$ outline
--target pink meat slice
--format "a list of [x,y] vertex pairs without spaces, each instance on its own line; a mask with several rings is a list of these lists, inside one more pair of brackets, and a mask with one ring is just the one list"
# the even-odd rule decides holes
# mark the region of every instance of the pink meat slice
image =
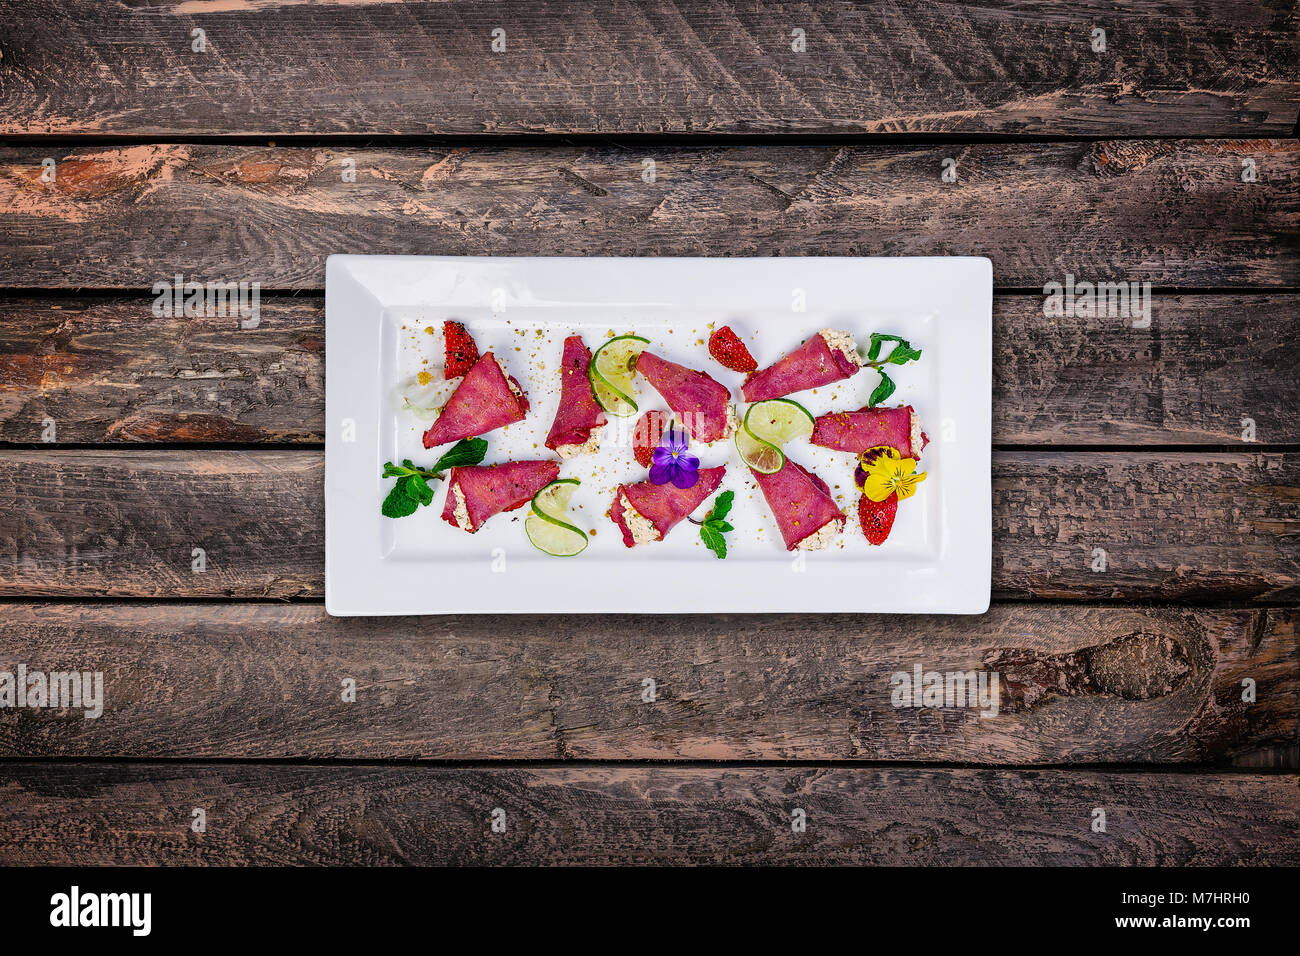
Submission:
[[[914,409],[909,404],[898,408],[865,408],[850,412],[833,412],[817,417],[810,441],[814,444],[835,450],[860,454],[874,447],[885,446],[893,448],[903,457],[912,457],[911,432]],[[922,449],[929,440],[922,434]]]
[[526,460],[485,466],[465,466],[451,469],[448,478],[448,489],[442,519],[460,528],[454,516],[457,500],[453,489],[458,487],[464,496],[470,527],[470,534],[476,532],[486,520],[499,513],[516,509],[528,503],[537,492],[559,476],[559,463],[547,460]]
[[594,397],[589,378],[589,367],[592,355],[578,334],[565,339],[561,363],[561,395],[554,420],[544,445],[553,450],[565,445],[583,445],[588,441],[593,430],[605,424],[606,418]]
[[656,485],[649,481],[620,485],[615,493],[611,516],[622,532],[625,545],[631,548],[636,544],[625,518],[622,500],[624,496],[636,511],[652,522],[662,538],[675,526],[704,502],[717,488],[725,474],[725,465],[698,471],[699,479],[693,487],[680,490],[671,484]]
[[831,349],[821,334],[814,334],[804,343],[771,366],[751,374],[742,386],[742,392],[747,403],[781,397],[796,392],[823,386],[849,377],[861,370],[859,366],[837,349]]
[[642,352],[637,360],[636,371],[642,374],[660,394],[677,419],[697,441],[708,443],[727,437],[727,410],[731,397],[730,390],[704,372],[692,370],[661,358],[651,352]]
[[492,352],[487,352],[471,367],[444,406],[439,416],[423,436],[424,447],[429,448],[466,438],[477,436],[512,423],[523,420],[529,408],[526,396],[518,396],[511,390],[511,382],[518,388],[518,383],[503,374]]
[[787,457],[784,467],[772,474],[762,474],[750,469],[761,489],[778,526],[788,550],[794,550],[799,543],[833,521],[843,521],[844,517],[824,481]]

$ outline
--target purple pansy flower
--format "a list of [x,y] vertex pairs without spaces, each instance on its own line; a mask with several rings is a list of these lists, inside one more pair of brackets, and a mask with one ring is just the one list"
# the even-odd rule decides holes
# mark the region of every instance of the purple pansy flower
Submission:
[[688,451],[689,445],[687,437],[683,434],[679,435],[675,429],[675,424],[670,424],[668,431],[664,435],[665,442],[654,450],[649,475],[650,481],[657,485],[671,483],[679,489],[687,489],[693,487],[698,481],[699,458]]

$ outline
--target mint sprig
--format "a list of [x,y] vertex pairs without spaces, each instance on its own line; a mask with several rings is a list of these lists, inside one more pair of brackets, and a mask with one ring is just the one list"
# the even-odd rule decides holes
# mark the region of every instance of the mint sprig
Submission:
[[[869,397],[868,407],[875,407],[890,397],[896,389],[895,381],[883,370],[886,365],[902,365],[919,359],[923,352],[919,349],[914,349],[908,341],[899,336],[882,333],[872,333],[865,366],[876,370],[880,376],[880,381]],[[897,343],[884,358],[880,358],[881,345],[886,342]]]
[[714,506],[700,523],[700,535],[705,545],[716,554],[719,559],[724,559],[727,555],[727,546],[724,534],[733,530],[733,526],[724,520],[731,509],[734,498],[734,492],[729,490],[720,494],[715,500]]
[[390,461],[384,463],[382,478],[394,477],[398,479],[382,503],[381,512],[385,517],[394,518],[404,517],[414,513],[418,507],[430,505],[434,494],[429,482],[443,479],[443,472],[452,468],[478,464],[485,457],[488,445],[484,439],[473,438],[460,441],[440,457],[431,468],[419,468],[409,459],[404,459],[400,465],[395,465]]

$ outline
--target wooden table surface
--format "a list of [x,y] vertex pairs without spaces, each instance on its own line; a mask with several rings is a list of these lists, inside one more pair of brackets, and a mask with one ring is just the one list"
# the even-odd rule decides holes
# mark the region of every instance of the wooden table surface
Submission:
[[[0,708],[0,864],[757,862],[1270,864],[1300,863],[1300,15],[1295,2],[817,3],[189,0],[108,4],[90,0],[0,1],[0,668],[103,671],[104,714]],[[528,255],[986,255],[994,262],[993,609],[981,617],[782,616],[329,618],[323,608],[324,257],[333,252]],[[914,666],[995,669],[1005,680],[1002,714],[892,708],[888,675]],[[262,321],[153,315],[153,284],[186,279],[261,282]],[[1044,284],[1077,280],[1151,282],[1152,320],[1044,313]],[[340,700],[344,678],[358,682],[356,703]],[[641,702],[643,679],[656,680],[658,701]]]

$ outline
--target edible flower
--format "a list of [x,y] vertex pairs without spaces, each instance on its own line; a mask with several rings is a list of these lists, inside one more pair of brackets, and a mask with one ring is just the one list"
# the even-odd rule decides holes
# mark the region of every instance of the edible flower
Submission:
[[880,446],[872,449],[860,456],[860,463],[855,476],[856,483],[865,496],[874,502],[882,502],[895,493],[900,501],[913,495],[916,485],[925,480],[926,473],[914,473],[918,462],[912,458],[902,458],[895,449],[885,446]]
[[665,442],[654,450],[649,475],[650,481],[657,485],[663,485],[671,482],[676,488],[685,489],[693,487],[698,481],[699,458],[688,451],[689,443],[685,434],[678,433],[674,422],[664,434]]

